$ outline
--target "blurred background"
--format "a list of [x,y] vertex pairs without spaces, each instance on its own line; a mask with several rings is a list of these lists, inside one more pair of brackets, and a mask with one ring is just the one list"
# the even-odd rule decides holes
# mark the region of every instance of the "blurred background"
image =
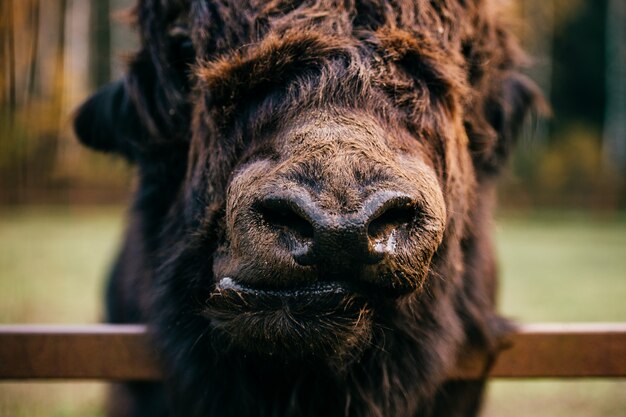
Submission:
[[[101,319],[103,282],[122,235],[133,179],[133,168],[114,157],[92,153],[78,144],[71,132],[72,111],[96,88],[123,75],[125,58],[137,48],[136,35],[121,17],[131,0],[0,0],[0,323],[95,323]],[[521,322],[577,322],[626,321],[626,0],[521,0],[504,2],[513,28],[535,61],[527,72],[543,89],[553,108],[553,118],[531,122],[522,136],[514,159],[501,183],[500,206],[495,226],[502,278],[500,300],[502,313]],[[492,381],[485,416],[626,416],[626,380],[530,381]],[[0,416],[101,416],[105,383],[0,383]]]

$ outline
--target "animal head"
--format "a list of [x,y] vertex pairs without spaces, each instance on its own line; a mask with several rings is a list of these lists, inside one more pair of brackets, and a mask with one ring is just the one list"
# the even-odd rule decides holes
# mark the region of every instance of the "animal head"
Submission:
[[183,357],[225,358],[243,354],[264,361],[317,363],[338,373],[388,350],[422,364],[410,377],[441,381],[471,327],[489,340],[488,318],[493,316],[491,286],[468,274],[471,242],[485,228],[481,216],[492,180],[504,165],[524,116],[541,102],[535,86],[520,73],[523,56],[486,1],[333,1],[209,2],[197,0],[163,2],[143,0],[135,10],[143,43],[124,80],[105,88],[82,107],[76,119],[77,134],[87,146],[121,155],[138,165],[141,182],[135,207],[140,216],[147,290],[146,315],[157,324],[173,363]]

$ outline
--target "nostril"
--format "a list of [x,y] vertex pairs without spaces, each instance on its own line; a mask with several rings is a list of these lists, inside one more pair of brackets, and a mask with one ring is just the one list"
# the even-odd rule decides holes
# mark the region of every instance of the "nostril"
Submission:
[[313,225],[308,221],[300,211],[296,203],[290,200],[282,198],[267,198],[258,205],[258,209],[263,219],[271,228],[283,231],[304,239],[312,239],[314,235]]
[[368,236],[375,239],[389,235],[392,230],[403,228],[407,228],[414,222],[416,214],[415,208],[408,204],[401,207],[391,207],[383,212],[371,221],[368,227]]

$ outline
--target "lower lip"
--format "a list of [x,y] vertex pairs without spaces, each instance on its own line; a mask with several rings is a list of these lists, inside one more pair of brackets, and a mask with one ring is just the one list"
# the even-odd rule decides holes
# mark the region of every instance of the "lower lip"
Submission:
[[316,283],[311,285],[286,289],[263,289],[247,286],[235,281],[229,277],[224,277],[218,282],[217,287],[218,291],[234,291],[238,293],[242,293],[260,296],[288,298],[295,298],[313,296],[344,295],[353,292],[344,284],[340,282],[320,283]]

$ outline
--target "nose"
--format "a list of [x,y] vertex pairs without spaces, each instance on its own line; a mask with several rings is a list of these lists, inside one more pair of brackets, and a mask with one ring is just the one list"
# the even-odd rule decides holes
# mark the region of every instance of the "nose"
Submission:
[[359,210],[343,213],[336,213],[323,209],[306,194],[293,192],[269,195],[263,198],[257,206],[267,226],[279,232],[281,244],[286,245],[296,263],[305,266],[316,265],[326,268],[341,268],[353,266],[357,264],[375,264],[383,260],[386,254],[393,255],[397,249],[401,232],[406,232],[415,221],[418,214],[416,199],[404,193],[393,191],[379,191],[365,200]]

